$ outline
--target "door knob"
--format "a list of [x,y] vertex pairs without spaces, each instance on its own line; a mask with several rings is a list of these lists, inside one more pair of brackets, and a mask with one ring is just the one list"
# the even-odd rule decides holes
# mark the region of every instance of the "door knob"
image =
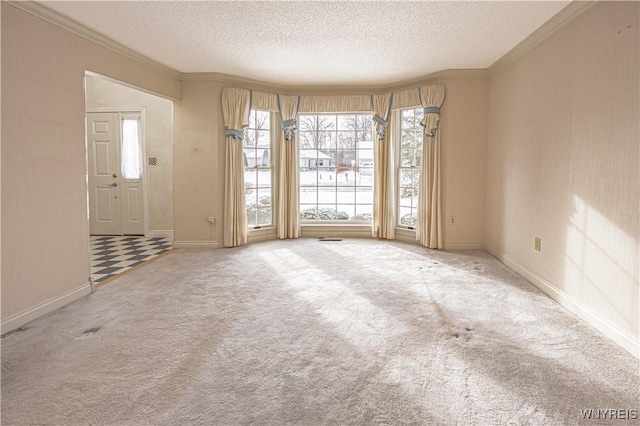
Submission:
[[117,178],[117,174],[113,173],[112,177],[115,178]]
[[113,183],[109,186],[116,187],[118,186],[118,184],[114,182],[115,183]]

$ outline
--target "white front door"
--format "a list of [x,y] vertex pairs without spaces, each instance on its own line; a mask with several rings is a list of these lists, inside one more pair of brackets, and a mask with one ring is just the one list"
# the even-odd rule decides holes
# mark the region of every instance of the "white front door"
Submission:
[[94,235],[144,235],[144,198],[142,164],[142,133],[140,129],[140,113],[93,112],[87,114],[89,190],[90,234]]

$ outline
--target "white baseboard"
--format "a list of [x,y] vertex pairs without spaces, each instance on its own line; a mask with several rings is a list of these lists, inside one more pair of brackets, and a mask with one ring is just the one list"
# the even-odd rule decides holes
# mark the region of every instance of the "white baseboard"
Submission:
[[446,244],[444,245],[444,249],[449,250],[484,250],[484,244],[480,243],[463,243],[459,244]]
[[0,333],[3,335],[24,325],[40,317],[91,293],[92,292],[91,283],[87,282],[64,293],[21,312],[13,315],[3,320],[0,329]]
[[149,230],[148,235],[146,236],[153,238],[166,238],[173,239],[174,237],[174,231],[172,230]]
[[173,248],[176,249],[183,248],[187,249],[194,248],[206,248],[210,249],[215,248],[220,248],[224,246],[223,240],[215,240],[213,241],[173,241]]
[[568,310],[576,315],[595,328],[636,357],[640,359],[640,343],[637,339],[621,330],[617,327],[601,317],[592,310],[562,290],[552,284],[515,260],[506,255],[487,249],[487,251],[511,269],[520,275]]

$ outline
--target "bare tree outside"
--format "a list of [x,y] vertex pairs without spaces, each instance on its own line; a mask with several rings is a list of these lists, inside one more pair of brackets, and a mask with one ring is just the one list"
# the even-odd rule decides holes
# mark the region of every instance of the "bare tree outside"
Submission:
[[307,115],[300,117],[299,132],[300,149],[331,149],[331,132],[329,132],[335,128],[335,120],[333,117],[324,115]]
[[252,110],[250,116],[249,125],[244,132],[244,146],[257,146],[260,142],[264,142],[265,134],[268,137],[270,122],[269,112],[263,111]]
[[355,142],[366,141],[372,141],[372,130],[373,124],[371,115],[367,114],[357,114],[355,115],[346,117],[344,121],[344,127],[349,130],[353,131],[355,135]]

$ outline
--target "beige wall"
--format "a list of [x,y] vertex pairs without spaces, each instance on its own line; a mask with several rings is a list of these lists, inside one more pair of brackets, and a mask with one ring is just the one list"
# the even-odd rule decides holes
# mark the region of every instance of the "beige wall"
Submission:
[[149,222],[148,227],[151,233],[155,231],[173,231],[173,225],[173,130],[172,101],[121,85],[102,78],[87,76],[86,83],[86,108],[145,109],[146,131],[146,158],[153,157],[157,158],[157,165],[148,165],[145,157],[145,166],[148,171],[148,195]]
[[[639,334],[639,186],[639,16],[640,2],[598,3],[513,63],[491,76],[490,83],[486,241],[488,250],[522,268],[568,306],[636,354]],[[534,236],[542,238],[541,252],[534,250]]]
[[[224,131],[221,103],[222,88],[230,83],[195,81],[182,81],[182,99],[174,104],[174,157],[175,239],[178,244],[186,243],[217,244],[222,238],[224,190]],[[444,224],[444,243],[449,248],[484,247],[484,228],[486,173],[486,151],[488,86],[486,78],[461,77],[437,80],[445,85],[447,90],[442,116],[442,152],[443,216],[455,215],[458,220],[455,226]],[[213,214],[217,224],[211,227],[206,221],[206,217]],[[295,87],[288,91],[295,93]]]
[[[446,86],[446,99],[443,105],[441,122],[442,126],[441,141],[442,146],[441,161],[442,171],[443,231],[445,248],[484,248],[486,174],[488,82],[486,78],[457,78],[440,81]],[[455,216],[455,225],[449,223],[449,216]]]
[[84,86],[84,72],[89,70],[171,98],[179,98],[179,81],[175,79],[33,16],[2,2],[2,107],[1,146],[2,212],[2,319],[4,324],[7,319],[86,285],[90,274],[89,261],[84,117],[85,113]]
[[[221,83],[203,82],[187,82],[182,82],[182,99],[174,104],[174,233],[176,242],[195,242],[213,243],[223,239],[224,165],[224,129],[221,108],[221,95],[222,87]],[[205,219],[212,214],[217,222],[210,226]]]

